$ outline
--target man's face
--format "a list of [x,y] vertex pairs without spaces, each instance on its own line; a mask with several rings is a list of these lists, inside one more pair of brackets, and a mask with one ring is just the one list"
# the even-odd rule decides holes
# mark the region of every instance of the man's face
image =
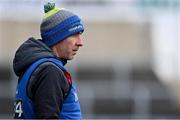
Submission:
[[58,44],[57,43],[57,47],[58,57],[63,58],[69,60],[73,59],[75,55],[76,55],[79,49],[79,48],[83,46],[82,37],[81,39],[81,34],[79,33],[74,35],[73,35],[67,38]]

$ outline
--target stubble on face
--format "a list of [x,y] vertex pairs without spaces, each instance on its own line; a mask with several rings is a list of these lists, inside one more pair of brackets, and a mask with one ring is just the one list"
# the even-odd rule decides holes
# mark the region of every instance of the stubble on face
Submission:
[[67,59],[68,60],[72,60],[77,53],[80,47],[82,47],[82,45],[83,45],[81,41],[82,39],[80,38],[80,34],[76,34],[72,36],[67,38],[56,45],[55,44],[56,53],[59,58]]
[[67,39],[58,44],[56,48],[57,48],[57,51],[60,58],[63,58],[68,60],[72,60],[76,54],[78,50],[75,46],[75,45],[71,39]]

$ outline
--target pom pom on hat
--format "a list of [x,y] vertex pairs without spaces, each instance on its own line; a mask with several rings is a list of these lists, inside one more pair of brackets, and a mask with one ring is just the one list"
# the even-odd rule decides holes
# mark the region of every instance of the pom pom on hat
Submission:
[[44,12],[46,13],[55,8],[55,3],[52,3],[48,2],[48,3],[44,5]]
[[62,41],[68,37],[80,32],[82,32],[84,31],[84,27],[82,23],[82,21],[79,16],[65,9],[55,7],[55,3],[52,3],[48,2],[48,3],[44,5],[44,9],[45,15],[41,24],[40,28],[42,40],[47,46],[51,47],[56,44]]

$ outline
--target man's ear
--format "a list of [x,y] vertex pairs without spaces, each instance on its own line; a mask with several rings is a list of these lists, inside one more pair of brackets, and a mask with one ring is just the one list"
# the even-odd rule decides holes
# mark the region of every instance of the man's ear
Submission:
[[54,53],[55,53],[57,57],[60,57],[58,53],[58,51],[56,47],[54,46],[51,48]]

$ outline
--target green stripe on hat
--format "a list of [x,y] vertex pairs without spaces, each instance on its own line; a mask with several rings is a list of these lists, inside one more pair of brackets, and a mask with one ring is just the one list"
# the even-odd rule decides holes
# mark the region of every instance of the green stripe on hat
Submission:
[[55,6],[55,8],[51,10],[46,13],[45,14],[43,18],[44,19],[48,18],[49,17],[54,14],[55,14],[60,11],[65,9],[63,8],[56,8]]

